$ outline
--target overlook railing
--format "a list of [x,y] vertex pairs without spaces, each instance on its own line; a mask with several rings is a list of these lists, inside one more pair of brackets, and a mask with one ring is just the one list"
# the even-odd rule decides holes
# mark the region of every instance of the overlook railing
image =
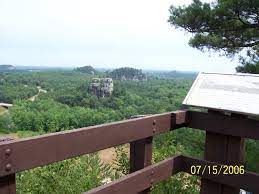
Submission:
[[[131,173],[117,180],[89,191],[85,194],[131,194],[140,193],[145,194],[150,193],[150,188],[155,184],[179,172],[185,172],[190,173],[192,165],[200,165],[204,167],[214,165],[239,165],[243,163],[244,157],[244,138],[259,139],[259,121],[239,115],[225,115],[218,112],[213,112],[178,111],[174,112],[155,115],[118,122],[49,134],[36,137],[23,139],[2,141],[0,145],[0,193],[16,193],[15,173],[29,169],[50,164],[59,161],[94,152],[121,144],[130,143],[130,171]],[[181,155],[170,158],[155,164],[151,165],[152,153],[152,137],[181,127],[187,127],[206,130],[206,136],[204,160]],[[201,177],[201,194],[238,194],[240,188],[259,194],[259,174],[245,171],[244,174],[234,175],[225,175],[222,173],[215,175],[200,171],[197,175]]]

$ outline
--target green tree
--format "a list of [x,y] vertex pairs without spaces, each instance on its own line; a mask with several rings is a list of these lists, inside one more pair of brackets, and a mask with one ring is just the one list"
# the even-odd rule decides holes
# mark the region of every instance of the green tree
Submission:
[[[223,51],[223,54],[233,57],[234,55],[239,53],[240,61],[243,64],[235,69],[239,72],[259,73],[259,0],[217,0],[212,3],[203,3],[199,0],[194,0],[193,3],[188,6],[182,6],[178,7],[172,6],[170,8],[170,15],[169,22],[177,28],[181,28],[194,35],[189,41],[189,45],[200,50],[210,50]],[[241,55],[245,51],[247,55]]]
[[91,154],[84,156],[62,161],[45,166],[22,172],[17,174],[17,193],[27,193],[31,194],[38,193],[44,194],[55,193],[74,194],[83,192],[99,186],[103,184],[105,180],[114,180],[114,172],[113,174],[112,169],[109,165],[102,163],[102,162],[97,154]]

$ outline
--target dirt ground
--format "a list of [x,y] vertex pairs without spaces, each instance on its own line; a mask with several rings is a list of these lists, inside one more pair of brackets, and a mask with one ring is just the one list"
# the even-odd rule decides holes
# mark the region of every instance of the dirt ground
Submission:
[[112,164],[115,160],[116,158],[115,148],[113,147],[111,148],[105,149],[98,152],[99,155],[101,160],[106,163]]
[[2,114],[6,112],[8,110],[0,106],[0,114]]
[[[115,147],[111,147],[113,148],[109,148],[99,151],[98,153],[100,157],[101,160],[105,163],[112,164],[116,164],[113,162],[115,162],[117,155],[116,157]],[[123,146],[124,151],[126,152],[129,157],[129,145],[127,144]]]
[[18,139],[19,138],[17,134],[15,133],[11,133],[7,134],[1,134],[0,136],[3,137],[8,137],[14,139]]

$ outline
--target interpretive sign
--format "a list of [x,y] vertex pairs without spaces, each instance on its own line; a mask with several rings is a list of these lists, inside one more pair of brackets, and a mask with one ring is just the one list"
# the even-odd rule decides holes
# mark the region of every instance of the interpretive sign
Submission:
[[204,107],[204,108],[220,110],[239,113],[249,115],[259,115],[259,75],[249,74],[229,74],[207,73],[199,73],[196,79],[186,97],[183,102],[184,105],[199,107]]

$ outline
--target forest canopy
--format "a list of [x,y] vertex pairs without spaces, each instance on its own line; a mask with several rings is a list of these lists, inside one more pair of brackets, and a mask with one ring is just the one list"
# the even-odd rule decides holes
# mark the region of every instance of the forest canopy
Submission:
[[[180,109],[184,98],[193,83],[194,76],[181,77],[186,74],[181,74],[177,76],[177,72],[166,74],[169,79],[164,76],[155,77],[153,74],[147,81],[126,81],[114,80],[114,91],[110,97],[98,98],[87,90],[93,76],[75,71],[55,71],[53,72],[37,72],[9,73],[1,74],[0,91],[0,100],[6,100],[13,103],[13,107],[8,111],[0,109],[0,132],[14,135],[20,137],[28,137],[35,135],[43,134],[84,127],[116,121],[127,119],[135,115],[152,114],[168,112]],[[90,155],[63,161],[46,166],[23,172],[17,174],[17,193],[80,193],[103,184],[102,181],[108,177],[112,180],[119,177],[118,173],[128,173],[129,161],[126,153],[120,146],[116,149],[116,165],[109,165],[103,163],[98,154]],[[153,151],[153,161],[155,163],[180,153],[202,158],[204,149],[205,135],[204,131],[187,128],[180,129],[154,137]],[[198,178],[194,176],[186,176],[182,174],[170,178],[166,181],[156,185],[152,189],[152,194],[169,193],[175,193],[198,194],[200,182]],[[246,151],[247,155],[245,163],[246,169],[251,171],[258,172],[259,148],[259,141],[251,140],[246,140]],[[31,101],[31,95],[38,95]],[[40,89],[47,92],[39,92]]]
[[112,77],[113,79],[122,80],[137,80],[141,81],[146,80],[146,75],[141,71],[143,70],[127,67],[123,67],[114,70],[110,72],[107,72],[108,76]]

